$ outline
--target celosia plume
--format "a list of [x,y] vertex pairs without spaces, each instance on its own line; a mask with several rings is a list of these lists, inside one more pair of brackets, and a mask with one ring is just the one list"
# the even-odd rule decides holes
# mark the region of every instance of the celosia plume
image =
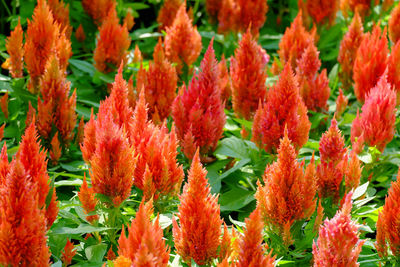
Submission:
[[107,19],[107,17],[109,14],[110,10],[115,10],[116,6],[116,1],[114,0],[82,0],[82,6],[84,9],[88,14],[94,21],[98,26],[101,26],[103,22]]
[[297,61],[301,56],[305,49],[312,43],[314,43],[314,35],[307,31],[303,25],[302,14],[300,10],[297,16],[289,28],[286,28],[285,32],[279,44],[279,49],[278,53],[282,66],[286,65],[287,62],[289,62],[293,70],[296,70],[297,66]]
[[394,0],[383,0],[382,6],[382,10],[386,12],[387,11],[393,6],[394,2]]
[[72,260],[75,255],[77,251],[75,248],[73,243],[69,241],[71,240],[69,239],[67,239],[67,242],[64,248],[64,251],[61,252],[62,256],[61,257],[62,263],[63,261],[64,266],[67,266],[71,264]]
[[192,158],[197,146],[200,148],[200,154],[203,160],[216,149],[218,141],[222,136],[226,119],[224,111],[224,105],[221,100],[220,75],[213,47],[213,41],[211,41],[202,61],[199,73],[194,75],[187,90],[184,85],[181,89],[180,95],[177,96],[172,107],[172,115],[176,126],[178,139],[182,142],[183,152],[188,158]]
[[261,0],[236,0],[239,7],[239,20],[238,24],[242,28],[238,29],[243,32],[250,28],[253,35],[258,36],[259,31],[264,24],[266,20],[266,15],[268,8],[267,1]]
[[364,17],[369,15],[374,6],[379,4],[379,0],[341,0],[340,7],[344,16],[346,17],[348,16],[348,12],[350,11],[354,13],[358,12],[361,16],[362,17]]
[[0,266],[50,266],[50,258],[51,254],[47,246],[46,227],[46,220],[44,210],[39,208],[38,194],[37,193],[39,184],[36,183],[25,169],[22,163],[17,158],[11,162],[9,171],[4,182],[0,186],[0,209],[1,213],[0,220]]
[[[19,147],[19,149],[16,155],[16,161],[20,162],[24,169],[24,171],[29,177],[30,182],[34,185],[36,194],[38,199],[38,208],[46,212],[47,228],[50,228],[57,216],[58,212],[57,201],[56,199],[55,188],[50,188],[49,184],[50,178],[47,172],[47,168],[46,151],[41,150],[40,144],[38,140],[38,135],[33,121],[26,130]],[[46,208],[46,199],[52,191],[52,197],[48,206]]]
[[391,53],[388,60],[388,73],[387,71],[388,77],[388,81],[396,92],[397,96],[397,105],[400,104],[400,63],[399,65],[400,59],[400,41],[398,41],[393,47],[392,45]]
[[197,32],[197,27],[192,25],[192,21],[189,17],[186,11],[186,5],[185,3],[181,5],[171,26],[166,28],[166,34],[164,42],[166,56],[168,59],[170,61],[177,64],[176,68],[178,73],[181,73],[185,64],[189,68],[196,60],[200,54],[202,48],[201,37],[198,31]]
[[330,220],[326,219],[323,226],[320,227],[318,240],[313,245],[314,267],[318,266],[322,267],[329,266],[360,266],[357,262],[360,253],[364,242],[359,240],[359,232],[358,234],[359,227],[355,222],[351,220],[351,216],[350,214],[352,206],[351,199],[351,192],[345,196],[345,201],[340,211]]
[[353,144],[356,142],[356,138],[362,137],[365,144],[369,146],[376,146],[382,153],[386,146],[393,138],[395,130],[396,112],[396,93],[392,90],[390,85],[387,81],[385,72],[380,79],[376,86],[366,95],[366,99],[364,104],[362,107],[362,113],[357,115],[352,124],[351,133],[351,140]]
[[82,116],[80,121],[78,125],[76,138],[75,141],[76,143],[80,145],[82,142],[83,144],[84,136],[84,128],[85,126],[84,117]]
[[245,219],[246,227],[244,234],[240,243],[240,249],[237,263],[233,265],[236,267],[261,266],[266,267],[271,267],[275,266],[274,264],[275,256],[272,258],[271,253],[265,256],[265,247],[262,245],[263,241],[263,237],[262,233],[264,226],[260,211],[258,208],[250,214],[250,217]]
[[129,32],[133,27],[135,24],[133,14],[133,12],[131,8],[128,8],[127,13],[126,11],[126,15],[124,19],[124,25],[125,23]]
[[69,4],[65,4],[63,0],[47,0],[47,2],[52,13],[54,20],[59,24],[61,32],[63,30],[65,34],[68,39],[70,38],[72,31],[72,26],[70,25],[69,12]]
[[189,171],[187,184],[183,187],[183,192],[180,196],[180,204],[178,207],[179,227],[177,222],[173,219],[173,234],[176,250],[185,262],[189,262],[192,258],[197,264],[201,265],[208,264],[217,257],[218,248],[220,243],[220,237],[222,221],[220,217],[220,209],[218,203],[218,197],[210,194],[211,189],[206,178],[207,171],[202,166],[200,162],[198,149],[192,161],[191,167]]
[[235,32],[239,31],[240,26],[238,20],[240,8],[236,0],[222,0],[221,3],[220,9],[218,15],[218,32],[220,33],[224,33]]
[[390,15],[390,18],[388,22],[389,34],[389,36],[391,40],[393,43],[397,43],[400,39],[400,6],[398,3],[397,5],[393,10]]
[[[85,174],[83,182],[78,193],[78,197],[81,203],[85,213],[87,214],[95,212],[95,209],[98,201],[95,197],[94,191],[93,188],[89,188],[86,180],[86,176]],[[94,215],[87,215],[86,218],[89,222],[97,221],[100,217],[96,214]]]
[[76,118],[77,116],[75,112],[76,102],[76,91],[69,97],[70,89],[70,83],[66,78],[64,73],[60,66],[59,62],[55,56],[51,56],[47,62],[45,71],[40,81],[40,90],[41,96],[38,100],[38,120],[37,122],[40,135],[45,139],[49,139],[53,124],[55,125],[63,141],[67,144],[73,140],[74,136],[74,130],[76,123]]
[[226,65],[226,60],[224,55],[223,54],[221,60],[218,64],[218,67],[220,76],[219,81],[220,81],[221,95],[221,99],[227,106],[229,99],[232,94],[232,85],[231,78],[229,74],[228,69]]
[[315,1],[311,0],[307,0],[305,4],[303,0],[299,0],[299,7],[300,7],[304,6],[306,10],[303,10],[303,12],[306,11],[311,17],[315,23],[320,25],[322,24],[326,24],[333,25],[335,21],[336,17],[336,14],[339,8],[339,1],[341,0],[319,0]]
[[24,54],[23,43],[23,31],[20,22],[20,18],[17,25],[6,40],[6,48],[7,52],[10,56],[8,60],[8,68],[13,78],[19,78],[23,77],[23,58]]
[[358,159],[357,154],[353,151],[350,156],[350,160],[347,164],[345,172],[345,184],[346,192],[348,192],[358,187],[360,182],[362,169],[360,160]]
[[142,202],[136,215],[136,217],[127,228],[128,234],[126,238],[124,226],[118,242],[119,247],[118,252],[119,255],[128,259],[131,261],[133,266],[168,266],[169,254],[169,250],[166,246],[163,237],[163,232],[159,224],[158,217],[153,224],[150,219],[152,212],[152,203],[151,201],[146,204]]
[[172,25],[175,19],[177,13],[179,9],[184,2],[181,0],[165,0],[162,7],[160,9],[158,14],[157,21],[159,24],[159,29],[161,30],[165,30]]
[[287,63],[276,84],[270,88],[266,97],[266,102],[260,105],[254,117],[252,132],[252,139],[259,147],[264,149],[268,152],[275,152],[279,145],[280,140],[284,134],[284,128],[288,127],[288,136],[296,149],[300,148],[308,141],[308,135],[311,125],[307,115],[307,109],[300,96],[297,81],[293,73],[289,63]]
[[137,74],[136,83],[137,91],[144,89],[146,99],[149,109],[149,114],[155,124],[157,121],[153,118],[158,117],[159,119],[159,123],[163,121],[170,115],[172,104],[176,96],[176,91],[178,78],[175,69],[169,61],[165,57],[161,39],[160,38],[154,50],[153,57],[154,62],[149,61],[149,66],[147,70],[141,66]]
[[4,123],[0,128],[0,141],[3,139],[4,135],[4,131],[6,124]]
[[291,225],[296,221],[300,220],[307,219],[313,214],[316,204],[315,164],[313,158],[304,172],[303,167],[304,163],[300,164],[296,158],[297,154],[288,137],[288,130],[285,128],[285,135],[281,140],[278,152],[278,160],[266,168],[263,178],[265,184],[263,187],[259,181],[258,186],[255,196],[257,200],[257,206],[261,211],[262,217],[269,230],[280,235],[287,246],[292,242],[290,230]]
[[348,104],[348,98],[345,96],[344,95],[342,89],[339,88],[339,94],[336,100],[336,108],[335,117],[339,119],[346,109]]
[[387,67],[389,50],[388,49],[388,42],[386,36],[386,27],[382,33],[380,25],[375,25],[371,33],[367,32],[364,36],[357,51],[353,69],[354,91],[357,98],[360,102],[364,102],[366,96],[374,86],[375,87]]
[[6,92],[2,97],[1,95],[0,102],[0,108],[3,113],[5,118],[8,119],[9,114],[8,107],[8,92]]
[[60,159],[62,151],[62,148],[61,148],[58,136],[58,132],[56,132],[51,141],[51,148],[49,152],[51,161],[52,161],[53,165],[57,165],[59,159]]
[[321,73],[318,74],[318,70],[320,69],[321,63],[319,59],[319,53],[316,47],[313,43],[309,43],[307,48],[303,52],[301,57],[297,61],[297,67],[296,72],[299,82],[300,90],[300,94],[302,97],[307,108],[314,111],[325,110],[327,109],[327,101],[330,95],[329,81],[327,77],[326,69],[323,69]]
[[239,43],[239,47],[235,51],[235,56],[231,58],[230,71],[232,79],[232,100],[233,106],[236,116],[248,120],[252,119],[260,101],[263,101],[266,93],[266,84],[265,86],[267,75],[266,70],[266,66],[269,60],[269,57],[263,48],[261,48],[253,38],[250,29],[244,35]]
[[77,29],[76,29],[75,33],[75,37],[78,41],[79,42],[83,43],[85,41],[86,37],[85,31],[84,30],[82,25],[81,23]]
[[212,20],[214,21],[218,16],[220,9],[221,11],[222,2],[224,1],[218,0],[206,0],[205,3],[206,10],[211,19]]
[[337,126],[337,122],[334,117],[331,122],[331,125],[327,132],[323,134],[320,140],[319,145],[321,163],[317,167],[317,181],[318,193],[321,198],[333,197],[334,201],[338,200],[340,185],[342,181],[346,166],[347,160],[346,154],[347,150],[344,143],[344,139],[340,131]]
[[353,81],[353,68],[358,49],[364,36],[363,29],[363,25],[360,17],[358,12],[356,12],[349,27],[348,32],[344,36],[341,42],[338,57],[338,61],[341,67],[341,72],[339,73],[339,77],[343,85],[344,89],[349,89]]
[[376,227],[377,227],[376,243],[375,244],[380,257],[384,257],[387,256],[388,243],[391,251],[394,256],[397,257],[400,255],[400,236],[399,231],[400,211],[400,207],[398,204],[400,200],[400,184],[399,180],[400,174],[399,170],[396,182],[392,182],[385,200],[385,203],[382,209],[379,213]]
[[123,62],[126,63],[126,59],[131,42],[126,24],[121,26],[115,9],[109,11],[107,16],[99,29],[99,35],[98,35],[96,48],[93,56],[95,63],[96,69],[100,71],[105,73],[109,72],[113,70],[112,66],[117,67]]
[[184,176],[182,166],[178,165],[176,158],[178,146],[174,126],[172,126],[171,133],[168,133],[165,123],[161,126],[156,126],[147,119],[147,110],[143,91],[142,91],[134,112],[134,119],[129,129],[131,137],[131,141],[136,150],[137,163],[134,175],[134,185],[143,190],[147,197],[152,196],[157,197],[160,195],[175,195],[179,193],[182,181]]
[[45,71],[46,65],[51,56],[56,56],[59,61],[60,68],[65,72],[68,65],[68,61],[72,54],[71,49],[71,44],[64,33],[65,29],[61,31],[59,24],[54,19],[52,13],[44,0],[40,0],[34,10],[32,21],[28,20],[28,24],[26,36],[26,41],[24,47],[24,58],[30,78],[28,88],[33,93],[37,93],[39,89],[39,80]]

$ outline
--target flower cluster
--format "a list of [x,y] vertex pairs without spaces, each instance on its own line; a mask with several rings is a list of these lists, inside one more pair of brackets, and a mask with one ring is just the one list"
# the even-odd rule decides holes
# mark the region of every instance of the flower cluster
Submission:
[[235,51],[235,56],[231,58],[230,70],[232,81],[232,98],[233,108],[237,117],[248,120],[252,119],[260,101],[264,101],[264,99],[267,89],[265,84],[267,76],[266,70],[266,66],[269,60],[269,57],[263,48],[261,48],[253,38],[249,29],[243,36],[241,41],[239,42],[239,46]]
[[293,73],[289,63],[287,63],[277,82],[268,92],[266,98],[266,102],[259,106],[254,117],[252,132],[252,139],[259,147],[264,149],[268,152],[275,152],[279,145],[279,140],[283,137],[285,126],[288,130],[288,136],[296,149],[300,148],[308,141],[308,135],[311,125],[307,115],[307,109],[299,93],[299,88],[296,78]]
[[302,0],[297,1],[299,5],[299,9],[301,9],[304,14],[308,14],[312,19],[315,23],[320,25],[325,24],[333,25],[335,21],[337,12],[339,8],[339,0],[324,0],[316,1],[308,0],[306,1]]
[[177,13],[183,2],[182,0],[165,0],[158,14],[157,21],[159,24],[159,28],[160,30],[164,30],[168,27],[170,27],[173,23]]
[[400,5],[397,5],[393,10],[391,13],[391,15],[388,23],[389,35],[390,38],[393,43],[397,43],[400,39]]
[[10,35],[6,40],[6,46],[7,52],[10,56],[7,62],[7,66],[13,78],[21,78],[23,75],[23,58],[24,54],[23,45],[23,31],[20,22],[20,18],[17,25]]
[[178,138],[181,142],[183,151],[187,158],[192,158],[197,147],[199,147],[202,161],[206,161],[209,154],[213,152],[216,148],[218,140],[222,137],[223,129],[226,120],[224,110],[224,106],[221,100],[221,91],[219,79],[220,77],[213,47],[213,42],[211,42],[202,60],[199,73],[194,75],[187,90],[185,86],[182,87],[180,93],[175,100],[172,107],[172,115],[176,125]]
[[309,218],[314,212],[316,205],[315,165],[313,159],[304,172],[302,168],[304,163],[300,164],[296,159],[297,155],[295,149],[291,143],[288,136],[288,130],[285,128],[285,134],[280,143],[278,150],[278,160],[266,168],[263,178],[265,184],[263,187],[259,181],[258,186],[255,196],[257,200],[257,207],[261,210],[262,216],[266,224],[272,232],[277,233],[281,236],[285,244],[289,245],[292,242],[290,230],[292,224],[296,221]]
[[98,26],[101,26],[102,24],[107,18],[110,10],[115,10],[116,5],[116,1],[114,0],[82,0],[82,6],[83,8],[94,21]]

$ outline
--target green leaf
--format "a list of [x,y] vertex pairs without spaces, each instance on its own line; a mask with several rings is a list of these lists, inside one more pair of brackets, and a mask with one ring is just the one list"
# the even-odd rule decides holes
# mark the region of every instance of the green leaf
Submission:
[[66,235],[72,235],[77,234],[79,235],[89,233],[106,231],[107,230],[111,229],[113,228],[105,227],[96,227],[89,224],[82,224],[77,227],[78,228],[62,227],[54,229],[52,230],[53,234]]
[[254,200],[254,195],[253,197],[254,192],[252,191],[245,190],[241,188],[236,187],[231,190],[222,194],[219,199],[219,202],[221,206],[221,211],[239,211],[240,209],[248,204]]
[[92,262],[102,262],[107,250],[107,244],[101,243],[103,244],[99,244],[87,247],[85,250],[85,254],[88,260]]
[[354,200],[359,198],[365,194],[367,190],[369,183],[370,182],[367,182],[363,184],[356,188],[352,196],[353,201]]
[[96,71],[95,67],[91,64],[85,61],[76,59],[70,59],[69,62],[71,65],[84,72],[90,75],[90,76],[94,76],[94,75]]
[[216,148],[215,154],[223,155],[231,157],[240,159],[249,158],[248,148],[247,148],[246,144],[243,140],[238,138],[234,136],[231,136],[231,137],[221,140],[220,144],[217,149]]

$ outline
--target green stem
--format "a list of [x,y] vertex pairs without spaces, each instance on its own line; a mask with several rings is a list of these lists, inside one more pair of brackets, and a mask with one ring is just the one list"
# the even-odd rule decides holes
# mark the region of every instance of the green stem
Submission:
[[5,2],[5,0],[2,0],[2,2],[8,14],[8,16],[11,16],[12,14],[8,6]]
[[108,232],[108,236],[111,243],[112,244],[116,246],[117,246],[116,237],[116,228],[117,230],[116,223],[116,218],[119,211],[119,207],[113,207],[108,214],[107,225],[107,226],[111,228],[106,232]]

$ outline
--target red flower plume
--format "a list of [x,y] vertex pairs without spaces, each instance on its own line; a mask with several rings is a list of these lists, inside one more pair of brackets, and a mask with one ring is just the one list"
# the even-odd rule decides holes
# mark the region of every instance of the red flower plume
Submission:
[[86,37],[82,24],[80,24],[78,28],[77,28],[75,32],[75,36],[78,41],[79,42],[83,43],[85,41]]
[[164,30],[168,27],[170,27],[173,23],[177,13],[183,2],[182,0],[165,0],[162,7],[160,9],[158,14],[157,21],[159,24],[159,28],[160,30]]
[[369,146],[376,146],[382,153],[386,146],[393,138],[395,129],[396,113],[396,93],[392,90],[390,85],[387,81],[385,72],[380,79],[376,86],[367,94],[365,102],[363,106],[361,115],[357,113],[357,117],[354,119],[351,130],[351,138],[353,145],[357,138],[363,138],[364,142]]
[[348,103],[348,98],[345,96],[344,95],[342,89],[339,89],[339,94],[336,100],[336,109],[335,116],[338,118],[340,118],[342,114],[343,114],[347,107]]
[[121,26],[115,9],[111,9],[108,14],[101,26],[99,30],[99,34],[97,40],[97,45],[93,55],[96,69],[102,72],[108,73],[113,70],[108,65],[110,64],[116,67],[120,65],[122,62],[126,63],[127,51],[129,48],[131,42],[126,24]]
[[[95,196],[93,188],[89,188],[86,180],[86,176],[85,174],[83,182],[78,193],[78,197],[86,214],[93,213],[98,202]],[[95,214],[96,215],[90,215],[86,216],[86,218],[90,223],[99,219],[99,216]]]
[[188,158],[192,157],[196,147],[199,147],[201,156],[206,156],[215,150],[219,139],[222,137],[223,129],[226,120],[224,112],[224,106],[221,100],[221,91],[219,77],[220,77],[213,47],[213,42],[211,42],[202,60],[199,73],[194,75],[190,83],[188,90],[183,86],[180,94],[175,100],[172,107],[172,115],[177,128],[177,133],[178,137],[183,144],[183,152]]
[[167,248],[163,239],[163,232],[159,224],[158,217],[153,224],[150,219],[152,212],[152,203],[151,201],[146,204],[142,202],[136,215],[136,218],[131,222],[131,226],[128,226],[128,237],[126,237],[124,227],[122,228],[122,232],[118,243],[119,247],[118,251],[119,255],[130,260],[133,266],[168,266],[169,254],[169,249]]
[[181,73],[184,66],[185,65],[189,67],[194,63],[200,54],[202,48],[201,37],[197,30],[197,27],[192,27],[192,21],[189,17],[186,11],[186,5],[185,3],[180,6],[172,25],[166,29],[166,34],[164,42],[166,54],[168,60],[177,64],[176,68],[178,73]]
[[400,41],[398,41],[392,48],[391,53],[388,60],[388,81],[392,86],[392,88],[396,91],[397,97],[397,104],[400,104],[400,63],[399,65],[400,59]]
[[296,72],[299,79],[300,93],[308,109],[315,111],[323,109],[327,109],[327,101],[330,94],[329,81],[327,77],[326,68],[320,73],[318,75],[318,70],[320,69],[321,63],[318,57],[319,53],[317,49],[313,43],[309,43],[307,47],[302,54],[301,58],[297,60],[297,68]]
[[0,209],[1,213],[0,220],[0,265],[5,266],[50,266],[49,259],[51,255],[47,246],[46,227],[46,218],[43,210],[39,208],[38,195],[39,185],[32,178],[19,159],[14,159],[10,165],[9,173],[0,187]]
[[337,125],[337,121],[334,117],[331,122],[331,125],[327,132],[323,133],[319,143],[320,157],[322,162],[328,162],[326,163],[332,162],[336,165],[341,161],[346,153],[347,149],[345,148],[344,139]]
[[218,32],[221,33],[235,32],[239,31],[240,26],[239,23],[238,19],[240,10],[240,8],[236,0],[222,0],[221,3],[220,9],[218,15]]
[[229,74],[228,69],[226,65],[226,60],[224,55],[223,54],[221,60],[218,64],[218,67],[220,75],[219,81],[220,81],[221,94],[221,98],[224,103],[227,104],[230,97],[232,93],[232,85],[231,78]]
[[283,137],[285,125],[288,129],[288,134],[289,138],[293,143],[297,150],[301,147],[308,141],[308,135],[311,125],[308,119],[307,113],[307,109],[300,96],[297,81],[293,74],[289,63],[287,63],[276,85],[269,90],[264,104],[260,105],[255,115],[252,130],[252,139],[260,148],[264,148],[267,152],[276,151],[279,145],[279,140]]
[[351,192],[345,196],[345,202],[339,212],[330,220],[326,219],[323,226],[320,227],[318,240],[313,245],[314,266],[322,267],[327,266],[358,266],[357,261],[364,242],[359,240],[359,235],[358,231],[359,227],[355,222],[351,220],[351,216],[350,214],[352,206],[351,199]]
[[250,29],[243,35],[241,42],[239,42],[239,46],[235,51],[235,56],[231,58],[231,62],[230,71],[232,79],[232,98],[233,106],[236,116],[249,120],[253,117],[260,100],[263,101],[266,93],[266,84],[265,86],[267,75],[266,70],[266,66],[269,60],[269,57],[265,51],[257,43],[253,38]]
[[394,256],[397,257],[400,255],[400,235],[399,231],[400,213],[400,208],[398,204],[400,200],[400,184],[399,180],[400,174],[399,170],[396,181],[392,183],[385,200],[385,203],[382,209],[379,213],[377,224],[377,233],[376,238],[377,242],[375,244],[380,257],[387,256],[387,242]]
[[238,25],[240,25],[240,31],[244,32],[246,29],[250,28],[253,35],[258,36],[259,31],[264,24],[266,19],[266,14],[268,10],[267,1],[261,0],[236,0],[239,7],[239,20]]
[[206,175],[206,171],[202,166],[200,162],[198,149],[192,162],[188,177],[188,183],[183,187],[183,192],[180,196],[180,205],[178,206],[179,214],[179,227],[177,222],[173,219],[173,233],[175,245],[177,252],[185,262],[189,262],[192,258],[197,264],[201,265],[208,264],[217,257],[218,248],[220,243],[220,237],[222,220],[220,218],[220,209],[218,203],[218,197],[210,194],[210,187],[207,181]]
[[400,39],[400,5],[397,5],[393,10],[391,13],[391,14],[390,18],[388,22],[389,28],[389,36],[391,40],[393,43],[397,43]]
[[154,50],[153,56],[154,62],[149,62],[149,66],[147,70],[141,66],[137,74],[136,86],[139,92],[143,87],[149,109],[149,113],[154,123],[157,123],[156,118],[161,122],[169,116],[171,112],[171,107],[176,95],[176,90],[178,77],[175,69],[169,61],[165,57],[161,39],[160,39]]
[[286,29],[284,34],[279,44],[279,50],[278,52],[282,66],[289,62],[293,70],[296,70],[297,65],[297,61],[301,56],[305,49],[312,43],[314,43],[314,36],[305,29],[303,25],[302,12],[300,11],[295,19],[292,23],[290,27]]
[[3,113],[5,118],[8,119],[9,114],[8,107],[8,92],[7,92],[2,96],[0,98],[0,108]]
[[88,14],[94,21],[98,26],[101,26],[104,21],[106,20],[110,10],[115,10],[116,5],[116,1],[114,0],[82,0],[82,6],[84,9]]
[[224,1],[218,0],[206,0],[205,4],[206,8],[206,10],[211,19],[213,20],[218,17],[219,11],[221,10],[222,2]]
[[239,245],[240,249],[238,257],[238,262],[234,266],[236,267],[257,266],[272,267],[276,265],[274,265],[275,255],[273,258],[270,254],[266,256],[264,255],[263,238],[262,233],[264,226],[260,210],[256,208],[250,215],[250,217],[245,219],[246,227],[243,237]]
[[352,83],[353,71],[354,62],[356,57],[357,51],[364,36],[363,31],[363,25],[360,17],[357,11],[356,12],[349,27],[348,32],[344,36],[341,42],[340,47],[338,58],[338,62],[340,63],[341,67],[341,72],[339,73],[339,77],[345,89],[349,89]]
[[[322,24],[329,23],[329,25],[333,25],[335,21],[336,17],[336,14],[339,8],[339,1],[341,0],[321,0],[313,1],[307,0],[305,5],[307,13],[310,15],[315,23],[320,25]],[[304,0],[298,0],[303,4]],[[299,2],[299,6],[301,5]]]
[[299,164],[296,158],[297,154],[288,137],[288,131],[285,129],[285,135],[281,140],[278,152],[278,160],[266,168],[263,178],[265,184],[263,187],[259,181],[258,186],[255,196],[257,200],[257,206],[261,211],[263,220],[270,229],[272,231],[281,235],[286,245],[292,243],[290,229],[291,225],[296,221],[309,218],[315,210],[316,204],[315,196],[316,192],[314,158],[303,172],[302,167],[305,163]]
[[65,251],[61,252],[62,256],[61,258],[64,265],[67,266],[71,264],[72,260],[76,253],[77,252],[75,248],[73,243],[68,239],[67,238],[67,242],[64,248],[64,250]]
[[69,4],[65,5],[64,1],[62,0],[47,0],[47,2],[51,11],[55,21],[60,25],[60,30],[63,31],[68,39],[70,38],[72,32],[72,28],[70,24],[69,13]]
[[23,58],[24,54],[23,45],[23,31],[20,22],[20,18],[17,25],[10,35],[6,40],[6,46],[7,52],[10,56],[8,60],[8,68],[13,78],[19,78],[23,77]]
[[386,27],[382,33],[379,25],[375,25],[371,33],[366,33],[363,38],[359,46],[354,63],[353,71],[354,89],[356,97],[360,102],[364,102],[366,96],[373,87],[375,87],[387,67],[388,57],[388,42],[386,36]]

